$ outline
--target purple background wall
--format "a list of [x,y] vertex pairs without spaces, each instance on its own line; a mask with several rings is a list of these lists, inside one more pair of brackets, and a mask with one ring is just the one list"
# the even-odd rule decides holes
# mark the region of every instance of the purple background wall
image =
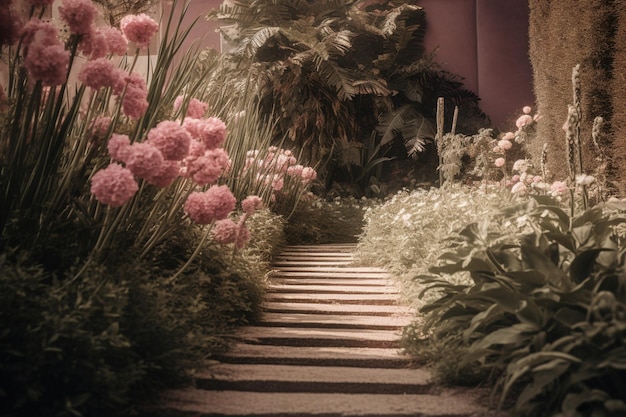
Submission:
[[[435,59],[444,69],[463,77],[465,86],[481,96],[481,109],[490,116],[495,126],[505,130],[514,128],[513,123],[525,105],[534,105],[534,96],[532,82],[532,70],[528,56],[528,17],[529,13],[527,0],[420,0],[418,4],[425,9],[427,25],[425,41],[427,51],[437,50]],[[193,0],[190,5],[186,18],[189,23],[197,16],[202,16],[189,37],[190,40],[201,38],[206,46],[220,50],[220,38],[216,30],[219,24],[203,19],[207,12],[221,4],[221,0]]]

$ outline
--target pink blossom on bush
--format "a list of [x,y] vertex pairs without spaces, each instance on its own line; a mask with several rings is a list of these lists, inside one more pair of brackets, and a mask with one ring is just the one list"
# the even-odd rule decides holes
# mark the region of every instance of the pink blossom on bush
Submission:
[[227,186],[213,186],[204,192],[194,192],[190,194],[185,203],[184,210],[194,222],[204,225],[218,220],[222,220],[228,217],[229,213],[235,208],[236,200]]
[[61,19],[67,23],[71,32],[75,34],[82,35],[90,33],[95,19],[99,13],[97,8],[91,0],[63,0],[62,5],[58,8]]
[[27,55],[24,61],[24,65],[31,79],[41,81],[43,85],[50,86],[60,85],[66,82],[68,69],[70,60],[70,53],[63,46],[58,44],[54,45],[38,44],[33,43],[30,47]]
[[274,191],[280,191],[283,189],[284,185],[284,180],[282,176],[276,175],[272,178],[272,180],[271,185]]
[[516,124],[517,128],[520,129],[524,126],[527,125],[532,124],[533,120],[533,118],[529,115],[528,114],[524,114],[517,119]]
[[147,142],[159,149],[166,160],[171,160],[180,161],[189,154],[191,142],[191,136],[179,123],[172,121],[166,120],[159,123],[154,128],[150,130],[147,136]]
[[152,38],[157,32],[159,28],[158,24],[150,17],[143,13],[136,15],[128,15],[122,18],[120,25],[121,30],[125,35],[129,41],[135,43],[137,47],[143,47],[148,46]]
[[566,183],[562,181],[556,181],[551,184],[550,189],[553,195],[558,196],[564,195],[568,193],[569,189]]
[[212,231],[213,238],[217,243],[222,244],[227,244],[234,243],[237,237],[237,224],[230,219],[224,219],[216,222]]
[[492,148],[492,152],[498,154],[503,154],[505,150],[496,145]]
[[130,153],[130,147],[131,145],[129,137],[127,135],[119,134],[113,134],[109,140],[107,145],[107,149],[112,159],[116,161],[125,161]]
[[516,175],[518,174],[511,176],[511,181],[514,183],[519,182],[521,178],[520,175]]
[[106,168],[95,173],[91,181],[91,192],[100,203],[114,207],[118,207],[122,205],[132,197],[138,189],[138,186],[131,171],[114,162]]
[[508,140],[504,139],[500,139],[502,140],[498,141],[498,147],[499,147],[504,150],[510,150],[512,147],[512,143]]
[[494,161],[494,165],[497,167],[503,167],[505,164],[505,159],[503,158],[498,158]]
[[524,106],[522,110],[524,114],[530,114],[532,110],[533,109],[529,106]]
[[256,210],[260,209],[263,205],[263,201],[259,196],[251,195],[242,200],[241,204],[243,212],[251,216]]
[[541,181],[543,180],[541,176],[535,175],[537,176],[533,176],[532,181],[532,182],[536,184],[537,183],[543,182]]
[[146,179],[157,176],[160,172],[161,167],[164,163],[164,159],[160,151],[152,145],[144,142],[140,143],[136,142],[131,145],[123,162],[125,162],[126,166],[135,176]]
[[123,90],[124,84],[124,73],[109,60],[104,57],[85,62],[78,75],[78,79],[86,85],[96,90],[109,87],[111,88],[114,94],[119,94]]
[[179,176],[180,169],[180,165],[179,161],[165,160],[161,165],[158,170],[156,170],[144,179],[149,183],[158,187],[164,188],[168,186],[173,183],[175,179]]
[[226,126],[219,118],[213,117],[205,119],[197,119],[186,117],[183,122],[183,126],[187,129],[194,139],[201,141],[207,149],[214,149],[220,147],[224,142],[226,138]]

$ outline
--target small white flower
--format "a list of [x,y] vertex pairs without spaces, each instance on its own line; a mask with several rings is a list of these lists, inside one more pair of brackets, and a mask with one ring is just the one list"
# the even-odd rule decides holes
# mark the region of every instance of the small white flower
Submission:
[[582,174],[577,176],[576,177],[576,182],[581,185],[588,185],[592,184],[595,180],[595,177],[590,175]]

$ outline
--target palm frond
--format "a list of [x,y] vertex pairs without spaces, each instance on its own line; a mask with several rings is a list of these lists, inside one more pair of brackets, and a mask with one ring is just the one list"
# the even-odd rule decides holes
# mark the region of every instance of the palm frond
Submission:
[[374,79],[370,80],[358,80],[353,83],[355,89],[357,94],[364,95],[387,96],[391,94],[391,92],[387,85],[386,81],[383,79]]
[[404,23],[401,18],[403,14],[407,11],[415,11],[423,9],[418,6],[407,4],[403,4],[389,11],[387,15],[383,21],[380,28],[384,35],[389,36],[393,34],[397,29],[399,24],[404,25]]
[[409,150],[421,151],[426,142],[434,140],[435,135],[435,131],[432,123],[424,116],[411,104],[406,104],[382,116],[376,130],[383,135],[380,142],[382,147],[397,138],[401,138],[408,146]]
[[340,66],[335,62],[330,60],[317,61],[319,75],[326,83],[334,88],[338,95],[339,99],[343,101],[352,99],[352,97],[356,94],[356,90],[353,85],[354,79],[350,71]]

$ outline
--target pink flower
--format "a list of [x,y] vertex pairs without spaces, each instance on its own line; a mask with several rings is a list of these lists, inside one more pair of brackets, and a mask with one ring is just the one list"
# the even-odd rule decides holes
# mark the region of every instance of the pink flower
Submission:
[[529,106],[524,106],[522,110],[524,114],[530,114],[532,110],[533,109]]
[[511,141],[512,140],[515,138],[515,134],[512,132],[507,132],[503,135],[502,139],[505,140]]
[[313,181],[317,178],[317,174],[315,170],[313,168],[309,167],[305,167],[302,171],[302,179],[304,184],[307,184]]
[[135,119],[139,119],[146,111],[149,105],[147,98],[148,93],[145,80],[138,73],[133,73],[125,77],[125,81],[127,82],[126,89],[123,99],[122,106],[123,113],[129,117]]
[[112,121],[111,117],[103,116],[97,116],[93,121],[91,127],[91,137],[93,141],[98,141],[106,136],[109,130]]
[[542,181],[542,177],[537,175],[532,177],[532,182],[536,184],[536,183],[540,183]]
[[147,143],[138,143],[136,142],[131,145],[124,161],[126,163],[126,167],[136,176],[144,179],[158,176],[164,161],[162,154],[157,148]]
[[122,92],[124,85],[124,73],[109,60],[105,58],[99,58],[94,60],[88,61],[82,67],[78,75],[78,79],[86,85],[96,90],[103,88],[111,88],[114,94],[118,94]]
[[492,148],[492,152],[498,154],[503,154],[505,150],[496,145]]
[[520,175],[516,175],[518,174],[511,176],[511,182],[516,183],[520,181],[521,179]]
[[226,152],[223,149],[219,148],[206,151],[204,155],[196,158],[191,158],[185,161],[186,165],[187,176],[189,176],[199,185],[207,185],[216,182],[217,180],[228,167],[230,164],[230,160]]
[[251,235],[250,231],[245,224],[239,224],[237,228],[237,232],[236,237],[235,246],[237,250],[244,248],[247,243],[249,242]]
[[295,166],[290,166],[287,171],[287,174],[291,176],[297,177],[301,177],[304,169],[304,166],[300,165],[293,165]]
[[64,49],[62,45],[53,45],[31,44],[24,65],[29,75],[32,79],[41,81],[43,85],[53,86],[62,84],[66,82],[70,58],[70,53]]
[[91,181],[91,192],[100,203],[108,205],[112,207],[117,207],[121,206],[133,196],[138,189],[138,185],[134,179],[133,174],[127,169],[118,164],[114,163],[99,171],[94,175]]
[[242,209],[246,214],[251,215],[257,210],[263,206],[263,201],[260,197],[252,195],[245,198],[241,203]]
[[276,175],[275,175],[272,180],[272,184],[271,185],[274,191],[280,191],[283,189],[284,185],[284,180],[282,176]]
[[527,160],[524,159],[520,159],[515,161],[512,169],[521,173],[525,173],[528,169],[529,168],[529,164]]
[[116,28],[110,27],[104,27],[100,29],[104,35],[109,53],[122,56],[122,55],[126,54],[128,47],[128,41],[121,31]]
[[528,114],[524,114],[517,119],[516,124],[517,128],[520,129],[524,126],[527,125],[531,124],[533,122],[533,118],[529,115]]
[[61,19],[67,23],[72,33],[82,35],[90,33],[95,19],[99,14],[98,10],[91,0],[63,0],[62,5],[58,8]]
[[188,131],[194,139],[199,140],[204,144],[207,149],[213,149],[222,145],[226,138],[226,125],[218,118],[213,117],[206,119],[195,119],[188,117],[183,120],[183,125]]
[[90,59],[104,58],[108,53],[108,46],[104,35],[99,28],[95,28],[88,33],[83,35],[81,39],[79,45],[79,49],[84,55]]
[[[203,118],[208,108],[208,104],[201,101],[193,97],[189,102],[187,109],[186,116],[193,119],[198,119]],[[175,99],[174,106],[174,110],[178,111],[183,102],[184,98],[183,96],[179,96]]]
[[179,161],[186,157],[189,153],[191,141],[191,137],[187,130],[178,123],[173,121],[166,120],[159,123],[154,128],[150,130],[147,136],[147,142],[159,149],[166,160],[172,160]]
[[120,25],[121,30],[130,41],[136,44],[137,47],[145,47],[149,45],[151,39],[157,32],[159,28],[158,24],[150,17],[143,13],[136,15],[128,15],[122,18]]
[[558,196],[565,195],[568,191],[569,189],[566,183],[562,181],[556,181],[551,184],[550,189],[553,195]]
[[236,200],[227,186],[213,186],[204,192],[194,192],[190,194],[185,203],[184,210],[192,220],[199,224],[208,224],[214,221],[226,219],[230,212],[235,208]]
[[36,19],[30,19],[24,26],[22,30],[22,41],[25,47],[30,47],[31,44],[37,44],[43,46],[48,46],[59,45],[58,32],[56,27],[52,23]]
[[505,164],[505,159],[503,158],[498,158],[494,161],[494,165],[497,167],[503,167]]
[[237,224],[230,219],[224,219],[216,222],[214,228],[212,232],[213,238],[217,243],[222,244],[226,244],[235,243],[237,236]]
[[523,194],[527,192],[528,190],[527,185],[526,187],[525,183],[520,181],[514,184],[511,189],[511,192],[515,194]]
[[180,171],[180,165],[179,161],[175,161],[165,160],[158,169],[151,173],[151,175],[145,178],[147,182],[158,187],[164,188],[172,184],[179,175]]
[[126,135],[117,134],[113,134],[108,142],[107,149],[112,159],[118,161],[125,161],[129,155],[131,143],[129,137]]
[[502,140],[498,141],[498,147],[499,147],[504,150],[510,150],[512,147],[512,143],[508,140],[504,139],[500,139]]

